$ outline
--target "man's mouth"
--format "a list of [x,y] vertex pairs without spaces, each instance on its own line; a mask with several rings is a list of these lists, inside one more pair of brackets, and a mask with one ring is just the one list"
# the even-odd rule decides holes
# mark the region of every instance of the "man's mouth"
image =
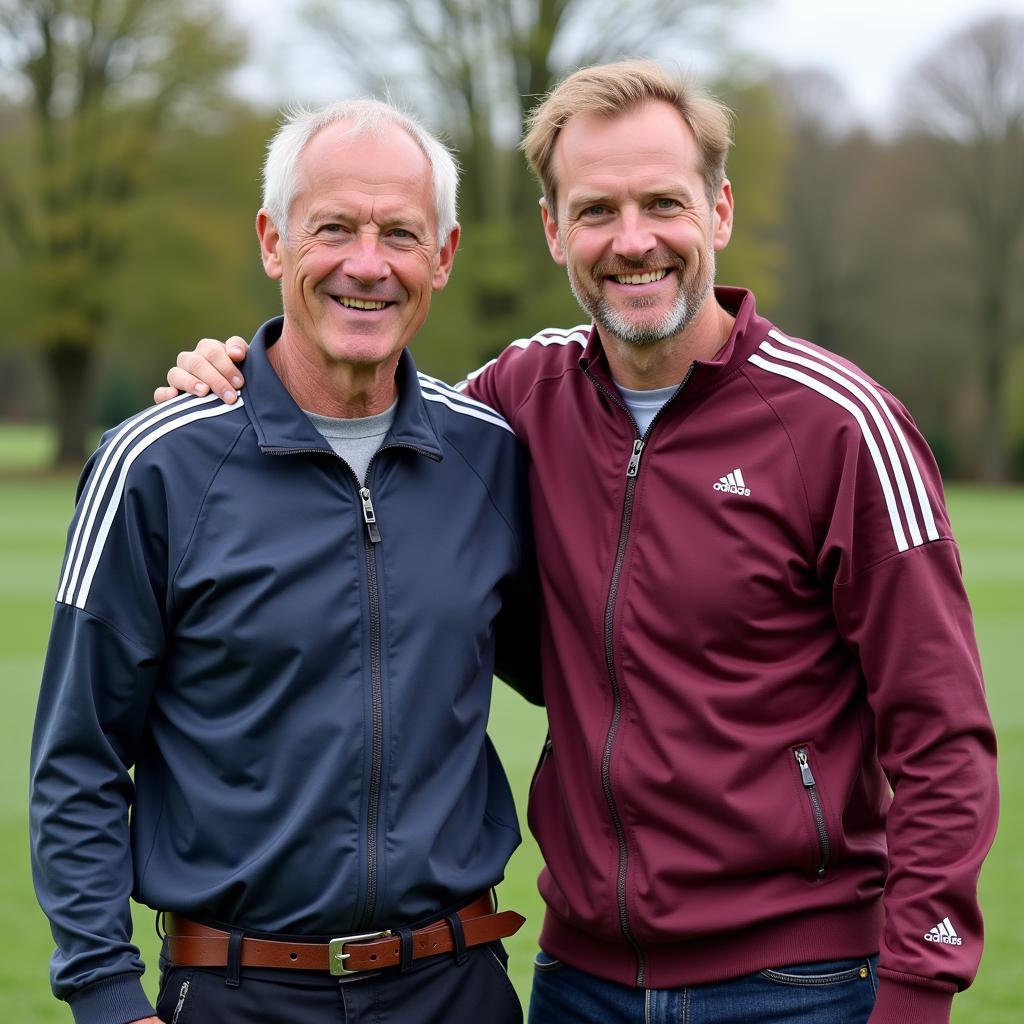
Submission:
[[383,300],[364,299],[345,296],[335,296],[335,301],[345,308],[362,310],[379,311],[391,305],[393,303]]
[[662,269],[640,273],[618,274],[610,275],[614,281],[620,284],[629,285],[637,285],[654,283],[663,279],[669,272],[669,268],[660,268]]

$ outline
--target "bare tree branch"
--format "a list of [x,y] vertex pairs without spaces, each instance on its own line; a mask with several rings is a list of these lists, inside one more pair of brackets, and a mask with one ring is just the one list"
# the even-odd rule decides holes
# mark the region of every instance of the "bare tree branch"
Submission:
[[[525,114],[566,65],[643,52],[682,38],[703,38],[714,14],[734,7],[744,0],[639,0],[627,5],[618,0],[378,0],[376,8],[395,29],[391,53],[353,39],[347,27],[354,22],[355,2],[316,0],[306,6],[306,17],[320,39],[337,47],[348,67],[364,85],[377,90],[390,69],[408,78],[410,65],[418,65],[421,108],[443,112],[467,171],[466,204],[475,217],[495,210],[496,191],[486,186],[496,175],[495,156],[519,135]],[[529,185],[520,163],[516,159],[500,173],[514,185],[504,191],[497,207],[525,207]]]

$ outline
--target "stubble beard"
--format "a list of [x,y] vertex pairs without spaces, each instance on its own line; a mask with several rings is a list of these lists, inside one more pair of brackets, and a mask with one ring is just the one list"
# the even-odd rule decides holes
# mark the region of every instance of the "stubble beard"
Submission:
[[[715,264],[714,250],[709,248],[704,255],[705,263],[694,278],[687,280],[683,261],[674,261],[673,268],[680,278],[680,284],[671,308],[659,319],[652,321],[632,318],[611,303],[598,286],[592,291],[586,287],[571,264],[568,269],[570,287],[578,303],[602,331],[622,342],[637,347],[652,345],[676,336],[688,327],[704,304],[713,289]],[[657,300],[652,298],[638,298],[633,301],[632,312],[641,313],[645,306],[653,306]],[[641,273],[652,268],[640,266],[616,273]],[[595,267],[595,280],[602,280],[607,274]]]

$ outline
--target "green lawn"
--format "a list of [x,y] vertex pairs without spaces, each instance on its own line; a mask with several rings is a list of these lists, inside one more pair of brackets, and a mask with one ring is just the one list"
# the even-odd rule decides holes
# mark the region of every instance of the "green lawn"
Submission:
[[[32,894],[28,868],[25,818],[26,768],[32,714],[66,525],[71,512],[74,478],[0,477],[0,673],[6,694],[0,733],[0,777],[8,779],[0,797],[0,1020],[38,1023],[70,1021],[70,1014],[48,994],[47,962],[52,942]],[[977,615],[978,631],[1001,748],[1004,823],[983,877],[982,894],[988,929],[986,954],[976,986],[955,1001],[954,1024],[1016,1024],[1020,1019],[1020,965],[1024,960],[1024,934],[1019,923],[1024,898],[1024,832],[1020,812],[1024,802],[1024,700],[1015,684],[1014,660],[1019,656],[1019,636],[1024,614],[1024,490],[997,492],[954,488],[949,495],[951,513],[961,543],[966,575]],[[512,778],[521,810],[544,730],[542,714],[499,687],[492,715],[492,733]],[[541,910],[534,883],[540,862],[536,848],[528,840],[514,857],[501,893],[502,904],[526,912],[529,921],[510,943],[513,979],[525,999]],[[136,914],[139,936],[149,961],[155,962],[152,918],[144,909]],[[15,450],[0,433],[0,468],[7,450]],[[33,465],[28,456],[18,456],[20,468]]]

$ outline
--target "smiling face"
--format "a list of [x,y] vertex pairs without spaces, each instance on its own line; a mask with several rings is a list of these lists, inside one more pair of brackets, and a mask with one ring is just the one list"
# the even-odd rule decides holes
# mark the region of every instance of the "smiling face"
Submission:
[[679,337],[704,311],[714,282],[715,254],[729,242],[732,222],[732,194],[728,182],[724,183],[713,205],[709,204],[693,134],[676,110],[666,102],[654,101],[612,118],[583,114],[570,119],[557,138],[552,166],[557,184],[557,210],[553,212],[542,202],[545,231],[552,257],[567,268],[572,289],[581,305],[595,320],[602,335],[634,347]]
[[340,367],[389,382],[401,352],[421,326],[428,312],[432,292],[446,285],[458,239],[458,228],[438,246],[431,170],[427,158],[412,137],[398,127],[387,127],[383,133],[346,137],[351,124],[342,121],[321,130],[303,150],[297,166],[298,186],[291,208],[285,242],[264,209],[256,219],[265,269],[271,278],[281,280],[285,323],[280,342],[304,365],[306,377]]

